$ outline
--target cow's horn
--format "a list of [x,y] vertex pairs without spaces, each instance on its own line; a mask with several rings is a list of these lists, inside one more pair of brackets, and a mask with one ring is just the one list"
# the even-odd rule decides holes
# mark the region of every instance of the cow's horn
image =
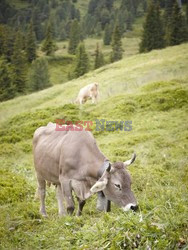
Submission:
[[134,162],[136,158],[136,154],[134,153],[131,159],[127,161],[124,162],[124,166],[126,167],[130,165]]
[[109,162],[109,165],[106,170],[108,172],[110,172],[111,168],[111,164]]

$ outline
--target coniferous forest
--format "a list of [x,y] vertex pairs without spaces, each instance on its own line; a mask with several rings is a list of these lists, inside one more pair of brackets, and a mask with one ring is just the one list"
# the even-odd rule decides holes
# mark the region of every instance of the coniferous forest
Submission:
[[[68,41],[66,48],[68,54],[73,55],[74,69],[67,73],[68,79],[78,77],[93,69],[108,63],[117,61],[121,59],[126,48],[122,47],[122,43],[121,39],[127,35],[133,28],[134,21],[142,17],[144,18],[143,27],[139,49],[140,53],[148,52],[154,49],[160,49],[169,46],[177,45],[187,41],[188,37],[187,18],[187,6],[185,1],[168,0],[164,1],[128,0],[105,0],[97,1],[95,0],[85,1],[85,11],[83,11],[79,4],[79,0],[34,0],[20,1],[20,6],[14,3],[14,1],[2,0],[0,4],[0,53],[1,59],[0,92],[0,100],[5,101],[21,94],[26,94],[52,85],[49,77],[48,68],[49,57],[52,57],[58,48],[58,43],[62,41]],[[88,66],[89,56],[86,56],[87,52],[84,47],[84,40],[88,38],[97,38],[103,38],[103,44],[107,46],[111,46],[111,51],[107,59],[104,61],[102,48],[99,56],[99,45],[95,44],[96,52],[94,62]],[[44,78],[43,83],[36,87],[36,81],[41,80],[31,76],[36,76],[41,74]],[[41,57],[47,67],[39,67],[39,72],[36,72],[36,66],[39,62]],[[88,65],[84,68],[75,66],[79,64]],[[86,62],[78,62],[86,58]]]

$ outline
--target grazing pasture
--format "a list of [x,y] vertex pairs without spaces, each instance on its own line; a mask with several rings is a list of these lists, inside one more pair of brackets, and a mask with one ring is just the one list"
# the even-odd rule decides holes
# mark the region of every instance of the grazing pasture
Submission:
[[[113,64],[105,66],[78,79],[29,95],[17,98],[0,104],[0,249],[127,249],[176,249],[180,248],[186,249],[188,242],[188,161],[187,156],[188,146],[187,142],[188,116],[188,58],[187,54],[188,44],[177,46],[144,54],[131,56]],[[55,191],[53,186],[47,189],[47,219],[41,217],[38,210],[40,202],[34,200],[35,189],[37,184],[33,165],[32,150],[32,136],[36,128],[58,118],[72,121],[85,120],[93,121],[93,133],[101,150],[112,162],[121,160],[126,161],[134,150],[137,154],[136,162],[129,168],[133,181],[132,188],[139,203],[139,209],[137,213],[130,212],[126,213],[113,204],[111,213],[104,213],[96,210],[96,195],[88,200],[84,208],[84,212],[81,217],[67,216],[60,219],[57,215],[57,203],[55,197]],[[98,103],[94,105],[89,102],[81,106],[70,103],[76,96],[80,88],[95,81],[99,82],[100,97]],[[95,119],[105,119],[109,121],[132,121],[132,131],[95,131]]]

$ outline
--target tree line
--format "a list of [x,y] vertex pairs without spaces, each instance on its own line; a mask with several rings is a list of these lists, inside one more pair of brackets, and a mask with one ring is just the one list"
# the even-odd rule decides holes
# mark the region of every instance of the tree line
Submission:
[[[111,46],[111,53],[108,61],[105,61],[103,53],[98,43],[96,45],[94,67],[96,69],[102,66],[106,63],[113,62],[120,60],[123,55],[122,38],[127,30],[131,29],[133,20],[146,10],[146,14],[140,46],[140,52],[147,52],[153,49],[158,49],[179,44],[188,40],[188,3],[186,6],[186,15],[183,15],[181,1],[171,0],[160,1],[155,0],[151,0],[148,6],[146,1],[130,0],[125,0],[119,1],[119,7],[116,7],[116,14],[113,13],[115,0],[104,0],[98,1],[94,0],[90,0],[86,16],[81,20],[79,14],[74,5],[76,1],[65,0],[61,1],[55,0],[48,1],[40,0],[29,0],[27,1],[35,7],[31,14],[29,23],[25,21],[20,27],[16,22],[13,28],[4,21],[6,15],[11,16],[13,9],[8,7],[6,0],[2,0],[0,6],[4,5],[7,10],[6,14],[0,13],[0,21],[4,24],[0,24],[0,101],[8,100],[18,95],[40,90],[45,88],[51,86],[48,70],[48,62],[45,56],[37,56],[38,51],[42,51],[47,56],[53,55],[57,48],[56,43],[57,39],[53,15],[49,15],[52,8],[55,14],[58,9],[60,14],[62,14],[62,18],[67,20],[68,26],[66,37],[68,41],[68,53],[75,56],[75,65],[73,69],[69,74],[69,79],[76,78],[81,76],[89,71],[90,67],[89,57],[84,44],[84,40],[88,34],[103,35],[103,44]],[[47,14],[48,23],[46,24],[45,35],[40,35],[40,27],[45,19],[38,24],[39,16],[36,19],[33,11],[38,9]],[[91,22],[95,17],[95,29],[91,31],[85,25]],[[61,13],[66,10],[67,12],[65,16]],[[100,29],[97,27],[99,23]],[[104,11],[107,11],[105,15]],[[85,18],[89,16],[89,19]]]
[[[0,76],[0,101],[4,101],[15,97],[16,96],[43,89],[51,86],[48,70],[48,60],[44,57],[38,57],[37,53],[39,45],[37,44],[36,35],[34,31],[33,22],[31,21],[25,34],[21,30],[15,31],[6,25],[0,25],[0,63],[1,67]],[[81,35],[78,20],[72,20],[68,50],[69,53],[75,55],[75,66],[69,77],[70,79],[79,77],[88,72],[90,68],[89,65],[89,57],[84,45],[84,41]],[[41,49],[45,54],[47,56],[52,56],[57,48],[55,40],[53,38],[53,31],[52,24],[49,22],[45,37],[41,44]],[[113,62],[122,58],[122,53],[121,36],[119,26],[116,26],[112,38],[112,48],[113,48],[110,61]],[[96,45],[95,56],[94,69],[97,69],[105,64],[105,63],[103,54],[98,44]]]
[[0,25],[0,101],[4,101],[15,97],[16,96],[43,89],[51,85],[49,78],[48,69],[48,61],[44,58],[37,58],[37,46],[36,41],[35,34],[33,30],[33,23],[31,22],[25,35],[21,30],[15,31],[9,27],[5,25]]
[[188,40],[188,2],[186,8],[186,13],[187,14],[183,15],[181,1],[173,0],[166,0],[165,3],[163,14],[161,14],[161,10],[160,5],[158,1],[151,1],[148,7],[144,24],[143,29],[142,37],[140,45],[140,52],[148,52],[154,49],[159,49],[163,48],[167,46],[171,46],[178,45]]

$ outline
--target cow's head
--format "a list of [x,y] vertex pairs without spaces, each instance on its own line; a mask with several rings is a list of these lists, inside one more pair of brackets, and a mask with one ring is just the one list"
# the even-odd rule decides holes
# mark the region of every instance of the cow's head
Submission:
[[123,208],[124,211],[128,211],[129,209],[136,210],[138,206],[137,207],[137,202],[133,193],[131,190],[131,179],[130,175],[126,169],[127,166],[133,163],[136,157],[135,153],[130,161],[122,162],[118,162],[111,164],[109,162],[109,165],[99,180],[95,183],[91,189],[91,192],[95,193],[96,192],[103,191],[104,194],[107,199],[112,201],[118,205]]

